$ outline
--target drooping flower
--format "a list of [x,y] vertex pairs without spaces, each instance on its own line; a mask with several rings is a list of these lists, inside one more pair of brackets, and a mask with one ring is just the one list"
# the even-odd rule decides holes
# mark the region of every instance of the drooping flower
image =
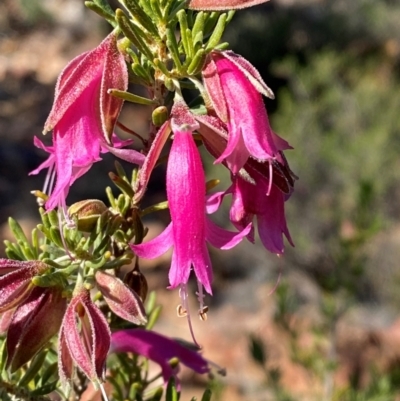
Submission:
[[59,336],[59,374],[60,378],[64,384],[72,379],[74,370],[75,363],[92,382],[99,382],[103,379],[107,354],[109,350],[111,333],[106,319],[102,313],[92,301],[89,292],[83,288],[76,291],[67,308],[62,323]]
[[152,259],[166,252],[169,248],[173,246],[173,253],[169,276],[170,288],[180,287],[180,293],[183,311],[188,312],[187,293],[187,284],[192,267],[198,282],[198,296],[200,304],[200,316],[205,312],[203,301],[203,287],[208,293],[212,294],[211,284],[212,280],[212,267],[206,242],[210,242],[214,246],[221,249],[230,249],[240,242],[243,237],[250,231],[250,225],[241,232],[234,233],[223,229],[219,227],[206,217],[206,188],[203,168],[200,156],[193,137],[193,131],[198,128],[198,124],[190,113],[186,105],[179,102],[173,106],[171,124],[174,135],[173,143],[170,151],[167,168],[167,196],[171,218],[171,222],[159,236],[146,243],[138,245],[132,245],[132,249],[140,257]]
[[126,90],[128,83],[127,69],[123,55],[119,53],[117,46],[117,37],[115,33],[111,33],[100,45],[93,50],[82,54],[71,61],[61,73],[56,84],[55,97],[52,109],[45,124],[44,133],[53,130],[53,146],[45,147],[39,140],[35,139],[35,145],[50,153],[49,159],[30,174],[37,174],[42,168],[49,168],[50,182],[54,181],[53,175],[57,174],[54,188],[50,188],[51,192],[50,196],[46,203],[47,210],[51,210],[58,206],[62,206],[65,212],[65,199],[73,182],[87,172],[93,163],[100,160],[100,152],[111,152],[123,159],[140,165],[145,157],[135,150],[119,149],[124,143],[112,143],[112,136],[115,123],[121,109],[123,101],[108,94],[107,91],[112,88]]
[[188,348],[174,340],[161,335],[153,331],[138,329],[127,329],[112,333],[110,352],[131,352],[151,360],[159,364],[162,370],[162,376],[166,385],[170,378],[174,377],[178,383],[178,368],[172,369],[170,362],[172,358],[176,358],[182,363],[194,371],[201,374],[208,373],[210,370],[209,362],[205,359],[197,352]]
[[11,367],[11,371],[15,371],[34,357],[34,356],[52,337],[56,335],[59,330],[67,304],[66,298],[62,297],[62,289],[58,287],[34,287],[29,295],[22,304],[17,307],[13,314],[8,326],[7,333],[7,361],[6,366]]
[[[282,164],[275,160],[271,163],[267,161],[258,161],[251,157],[247,161],[242,169],[235,175],[231,174],[232,184],[225,192],[219,192],[209,197],[207,204],[208,213],[212,213],[218,209],[224,196],[228,194],[232,194],[232,201],[230,211],[230,220],[238,229],[242,229],[255,219],[257,220],[258,231],[261,241],[266,249],[273,253],[280,254],[284,253],[284,246],[283,235],[287,238],[290,244],[294,246],[287,227],[284,210],[284,203],[290,196],[293,190],[294,181],[297,177],[292,173],[284,156],[281,151]],[[224,125],[219,119],[211,116],[197,116],[200,126],[199,131],[206,147],[214,157],[218,157],[226,146],[227,136]],[[250,241],[254,242],[254,228],[247,236]]]
[[49,266],[38,260],[21,261],[6,259],[0,259],[0,311],[1,317],[0,332],[6,335],[7,359],[6,364],[13,372],[30,360],[58,331],[66,306],[66,300],[62,296],[62,290],[58,287],[38,287],[33,282],[34,276],[40,276],[48,270]]
[[215,162],[219,163],[225,160],[232,173],[236,174],[244,165],[250,156],[258,160],[268,160],[271,164],[274,159],[283,164],[280,151],[291,147],[288,143],[274,134],[270,126],[267,114],[261,94],[273,98],[273,93],[264,82],[256,69],[246,60],[240,56],[230,51],[214,51],[210,55],[202,73],[205,86],[215,112],[228,129],[228,139],[226,148]]

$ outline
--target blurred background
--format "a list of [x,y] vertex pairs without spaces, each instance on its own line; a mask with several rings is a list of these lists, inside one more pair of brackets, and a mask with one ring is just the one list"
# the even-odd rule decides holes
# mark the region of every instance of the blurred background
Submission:
[[[277,98],[266,102],[273,129],[295,148],[286,154],[291,167],[299,177],[293,195],[286,205],[288,224],[296,247],[287,249],[284,259],[269,254],[258,244],[243,243],[232,252],[212,252],[215,275],[214,296],[208,299],[210,310],[207,322],[195,322],[195,331],[206,357],[227,368],[227,377],[213,379],[214,400],[247,401],[298,401],[302,400],[387,401],[400,399],[400,136],[400,2],[396,0],[272,0],[267,4],[237,13],[224,36],[233,50],[247,58],[257,67]],[[38,222],[36,203],[29,191],[43,187],[44,175],[28,177],[28,173],[44,160],[44,154],[32,146],[33,135],[40,136],[53,99],[55,81],[59,72],[74,56],[97,45],[110,28],[98,17],[85,8],[82,0],[1,0],[0,10],[0,238],[8,239],[7,217],[14,216],[28,231]],[[143,268],[151,289],[158,290],[158,300],[164,307],[157,329],[168,335],[189,338],[186,320],[177,318],[175,308],[179,301],[177,291],[167,291],[168,257],[154,263],[144,263]],[[98,163],[72,189],[68,203],[85,198],[104,198],[104,187],[110,184],[106,174],[113,169],[113,158],[105,157],[103,163]],[[128,105],[121,116],[123,124],[145,133],[149,118],[144,108]],[[199,393],[205,378],[195,378],[185,371],[183,400]],[[161,230],[165,221],[149,221],[153,231]],[[217,170],[207,163],[208,179]],[[153,200],[162,198],[155,188],[150,194]],[[193,289],[193,308],[197,308]]]

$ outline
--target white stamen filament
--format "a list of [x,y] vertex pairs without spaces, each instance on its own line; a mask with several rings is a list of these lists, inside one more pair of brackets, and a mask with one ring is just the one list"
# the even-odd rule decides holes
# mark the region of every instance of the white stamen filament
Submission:
[[269,160],[269,183],[267,192],[267,196],[269,196],[271,191],[273,179],[273,169],[272,160]]
[[99,382],[99,387],[101,391],[102,395],[104,399],[104,401],[109,401],[107,395],[105,391],[104,386],[103,384]]
[[198,343],[195,338],[193,329],[190,316],[190,311],[189,307],[188,298],[187,285],[185,284],[181,284],[179,290],[179,295],[181,299],[181,304],[182,308],[181,311],[183,310],[182,309],[186,312],[186,316],[188,321],[189,328],[194,344],[200,349],[202,348]]

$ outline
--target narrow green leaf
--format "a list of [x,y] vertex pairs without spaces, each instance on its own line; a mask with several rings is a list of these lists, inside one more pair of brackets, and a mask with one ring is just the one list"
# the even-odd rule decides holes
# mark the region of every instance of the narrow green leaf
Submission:
[[166,391],[166,401],[178,401],[179,399],[179,394],[176,388],[175,380],[174,377],[171,377],[168,383]]
[[207,43],[206,48],[207,51],[213,50],[218,44],[220,41],[224,32],[225,28],[227,24],[227,15],[228,14],[224,13],[219,18],[216,26]]
[[148,318],[148,322],[146,325],[146,329],[150,330],[153,328],[159,317],[163,306],[159,305],[154,308],[154,309],[151,313]]
[[44,350],[34,357],[25,373],[19,381],[18,384],[19,387],[23,387],[27,386],[32,379],[36,376],[43,365],[44,362],[46,357],[47,352],[48,351]]
[[28,243],[28,240],[22,228],[18,222],[14,219],[11,217],[9,217],[8,222],[10,228],[13,234],[17,240],[22,241],[26,243]]
[[211,399],[212,393],[211,389],[208,388],[204,391],[201,401],[210,401]]
[[92,1],[85,1],[85,6],[89,9],[93,11],[103,18],[108,22],[115,28],[117,25],[114,15],[109,13],[99,6]]
[[153,105],[157,104],[157,102],[150,99],[145,98],[131,93],[115,89],[109,89],[107,93],[115,97],[131,102],[144,105]]

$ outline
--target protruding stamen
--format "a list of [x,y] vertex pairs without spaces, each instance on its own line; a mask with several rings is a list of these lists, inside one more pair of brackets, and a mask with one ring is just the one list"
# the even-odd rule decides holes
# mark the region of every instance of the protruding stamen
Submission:
[[190,312],[189,308],[188,299],[187,285],[185,284],[181,284],[179,289],[179,293],[181,300],[181,310],[178,306],[178,315],[179,317],[179,312],[186,312],[186,316],[188,321],[190,333],[191,333],[192,339],[196,346],[200,349],[202,348],[198,343],[195,338],[193,329],[190,316]]
[[267,196],[269,196],[271,191],[273,179],[273,164],[272,160],[268,160],[269,166],[269,183],[267,192]]
[[104,401],[109,401],[107,395],[105,391],[104,386],[103,384],[99,382],[98,384],[101,391],[102,395],[104,399]]
[[279,271],[277,280],[274,286],[270,292],[269,291],[268,296],[272,295],[276,290],[280,282],[282,276],[283,266],[283,261],[282,254],[277,254],[278,257],[280,261],[279,266]]
[[185,310],[181,304],[180,303],[177,307],[177,313],[178,317],[186,317],[188,313],[186,309]]
[[52,192],[53,187],[56,174],[55,165],[55,163],[52,163],[49,167],[45,179],[42,192],[48,195]]
[[[64,235],[63,224],[62,220],[61,211],[59,207],[57,214],[58,216],[59,227],[61,239],[66,253],[71,260],[74,260],[74,258],[70,252],[67,246],[67,244]],[[65,207],[66,209],[66,206]]]
[[203,308],[201,309],[199,309],[199,316],[200,320],[205,321],[207,320],[207,313],[209,309],[208,306],[203,306]]

